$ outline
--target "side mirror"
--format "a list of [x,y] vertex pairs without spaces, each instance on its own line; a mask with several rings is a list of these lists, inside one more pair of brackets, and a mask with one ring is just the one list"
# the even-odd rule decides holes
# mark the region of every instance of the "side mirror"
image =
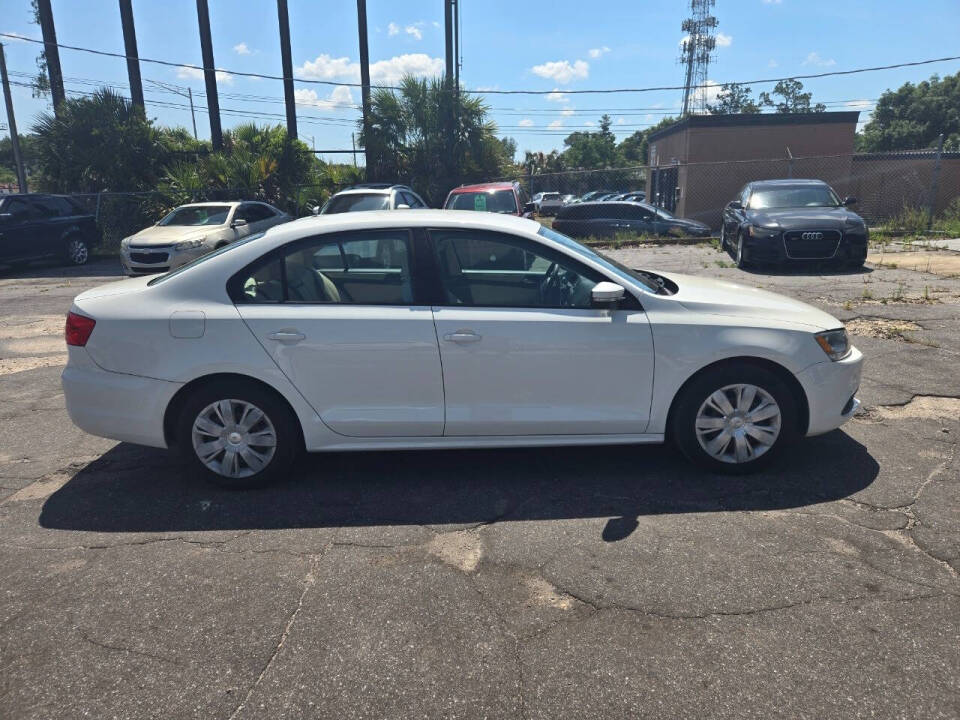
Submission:
[[857,197],[849,196],[843,200],[843,206],[850,206],[856,204],[858,201]]
[[316,216],[320,214],[321,207],[319,206],[315,206],[311,208],[311,215]]
[[742,210],[744,205],[738,200],[734,200],[728,203],[727,208],[731,210]]
[[247,226],[248,223],[246,219],[240,218],[234,219],[231,225],[232,228],[241,228]]
[[395,209],[400,210],[406,209],[410,209],[410,205],[406,204],[401,203],[401,204],[396,205]]
[[594,305],[610,305],[621,301],[624,297],[625,293],[625,289],[621,286],[615,283],[607,281],[603,281],[595,285],[591,291],[592,301]]
[[536,212],[536,204],[532,202],[529,202],[524,205],[523,210],[524,215],[528,213],[532,214]]

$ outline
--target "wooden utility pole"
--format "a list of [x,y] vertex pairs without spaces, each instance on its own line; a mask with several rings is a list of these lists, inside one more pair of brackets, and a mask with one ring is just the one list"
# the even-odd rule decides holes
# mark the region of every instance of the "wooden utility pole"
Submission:
[[288,138],[293,139],[298,138],[295,98],[293,76],[291,46],[287,0],[277,0],[282,66]]
[[119,0],[122,27],[131,96],[133,104],[144,108],[144,97],[139,62],[132,5],[132,0]]
[[446,82],[448,86],[452,85],[454,77],[454,57],[453,0],[444,0],[445,28],[445,68]]
[[207,99],[211,134],[211,144],[215,151],[222,149],[223,145],[215,66],[214,61],[207,0],[197,0],[197,11]]
[[0,80],[2,84],[11,143],[18,180],[19,192],[24,193],[28,192],[24,167],[20,149],[11,93],[7,72],[3,44],[0,44]]
[[370,82],[366,0],[357,0],[358,16],[359,50],[361,77],[361,86],[365,161],[365,176],[368,181],[372,179],[371,172],[373,165],[371,161],[370,144]]
[[50,0],[37,0],[37,8],[44,44],[44,51],[55,115],[59,116],[61,107],[65,100],[63,81],[53,16]]

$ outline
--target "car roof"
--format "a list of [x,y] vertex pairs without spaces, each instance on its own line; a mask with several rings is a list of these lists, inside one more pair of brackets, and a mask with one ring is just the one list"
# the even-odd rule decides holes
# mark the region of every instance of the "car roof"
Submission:
[[449,192],[452,194],[470,192],[480,192],[493,190],[514,189],[514,182],[491,182],[489,183],[482,183],[470,185],[465,185],[455,188]]
[[353,187],[345,189],[334,194],[337,195],[353,195],[357,194],[368,195],[389,195],[395,187],[406,187],[404,186],[391,186],[389,187]]
[[360,229],[372,229],[422,227],[466,227],[505,231],[537,232],[541,226],[538,222],[511,215],[470,211],[423,209],[409,209],[400,211],[382,210],[310,216],[277,226],[268,231],[264,238],[274,238],[285,241],[308,234],[313,230],[318,233],[346,231]]
[[266,204],[261,202],[263,201],[250,200],[246,201],[205,201],[201,202],[187,203],[177,206],[178,208],[187,207],[195,207],[215,205],[230,206],[237,206],[244,202],[256,202]]
[[814,179],[774,179],[770,180],[762,180],[749,183],[750,187],[765,186],[793,186],[816,185],[829,185],[825,181]]

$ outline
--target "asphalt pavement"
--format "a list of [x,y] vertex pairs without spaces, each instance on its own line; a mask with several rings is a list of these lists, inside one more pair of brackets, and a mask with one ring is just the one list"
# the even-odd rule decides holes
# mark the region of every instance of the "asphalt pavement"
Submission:
[[58,380],[64,360],[62,321],[73,296],[118,274],[113,260],[67,270],[44,264],[0,275],[0,718],[644,718],[957,718],[960,709],[960,278],[889,267],[842,273],[814,266],[790,273],[740,272],[711,247],[618,249],[610,253],[633,265],[715,276],[781,292],[820,306],[847,322],[865,356],[863,413],[839,431],[801,442],[763,474],[738,479],[704,475],[666,446],[321,454],[305,457],[288,480],[272,488],[232,494],[195,481],[165,452],[94,438],[71,426]]

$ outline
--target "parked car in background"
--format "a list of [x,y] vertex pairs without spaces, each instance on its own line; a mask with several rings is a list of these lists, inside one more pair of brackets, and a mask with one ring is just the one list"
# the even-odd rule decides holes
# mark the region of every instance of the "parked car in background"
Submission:
[[541,200],[536,206],[536,213],[543,216],[554,216],[557,212],[564,204],[560,194],[556,192],[543,193]]
[[590,191],[580,196],[579,201],[582,202],[586,202],[593,201],[599,197],[609,195],[614,191],[606,190],[596,190],[594,191]]
[[407,185],[381,183],[367,183],[357,185],[339,192],[330,197],[323,207],[314,213],[322,215],[361,211],[382,210],[417,209],[427,207],[425,201]]
[[[75,298],[65,325],[69,356],[62,378],[67,411],[76,425],[93,434],[159,448],[175,447],[197,472],[225,485],[243,487],[284,478],[300,450],[316,451],[541,446],[675,442],[689,459],[712,472],[744,473],[760,468],[793,440],[830,431],[855,415],[862,360],[839,320],[816,308],[784,296],[703,277],[629,269],[533,221],[485,212],[347,213],[334,218],[305,218],[212,253],[183,269],[155,278],[132,278],[84,292]],[[824,457],[825,467],[843,466],[843,458]]]
[[156,224],[122,240],[121,245],[121,264],[125,273],[131,275],[168,272],[214,250],[252,234],[260,233],[275,225],[292,220],[291,216],[271,205],[257,201],[236,201],[232,202],[210,202],[186,204],[173,210]]
[[645,191],[632,191],[625,193],[621,194],[617,199],[622,200],[640,202],[646,202],[646,195]]
[[617,197],[621,193],[613,192],[608,193],[604,193],[597,196],[592,199],[593,202],[603,202],[612,200]]
[[450,191],[444,204],[444,209],[451,210],[467,210],[489,212],[520,216],[530,216],[532,201],[528,200],[526,192],[519,183],[515,182],[495,182],[461,186]]
[[565,206],[559,210],[552,226],[558,231],[574,237],[607,237],[622,233],[642,235],[668,235],[710,237],[709,225],[695,221],[676,217],[667,211],[644,203],[624,201],[592,201]]
[[819,180],[782,179],[751,182],[724,208],[721,233],[721,244],[734,258],[738,267],[742,268],[752,263],[786,264],[795,261],[830,261],[860,268],[867,256],[868,231],[864,220],[848,208],[857,202],[851,196],[842,200],[828,184]]
[[571,194],[565,194],[561,196],[561,200],[564,205],[580,201],[575,195]]
[[67,196],[43,194],[12,194],[0,196],[0,263],[15,263],[42,258],[53,257],[74,265],[84,264],[89,259],[91,248],[99,242],[100,236],[94,215],[87,212],[73,199]]

